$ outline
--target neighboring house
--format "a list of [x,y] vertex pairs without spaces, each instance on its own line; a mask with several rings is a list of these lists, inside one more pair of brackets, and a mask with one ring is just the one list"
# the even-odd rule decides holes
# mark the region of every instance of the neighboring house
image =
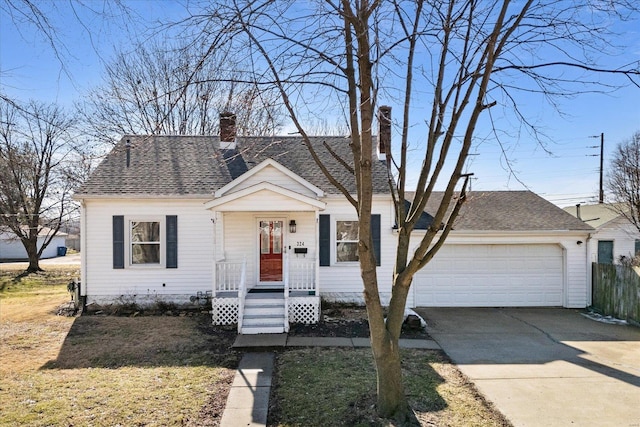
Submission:
[[[0,231],[0,260],[6,260],[19,261],[28,260],[28,256],[23,244],[14,233],[7,231]],[[66,233],[58,232],[44,250],[40,258],[43,259],[52,258],[58,256],[58,247],[66,247]],[[39,232],[37,244],[39,250],[47,238],[51,234],[52,230],[44,226]]]
[[[82,291],[87,303],[133,302],[147,305],[159,300],[185,304],[211,296],[214,323],[223,324],[237,323],[241,333],[280,332],[288,330],[288,322],[316,322],[319,318],[320,299],[363,302],[362,286],[357,255],[357,218],[355,210],[317,167],[301,137],[235,137],[235,116],[221,115],[221,137],[149,136],[124,136],[75,195],[82,205]],[[426,269],[416,276],[408,305],[539,306],[585,307],[589,303],[586,254],[583,243],[593,229],[530,192],[490,192],[470,195],[469,204],[444,248]],[[385,165],[372,153],[374,164],[372,227],[382,299],[388,301],[397,239]],[[330,171],[353,195],[357,191],[352,173],[336,157],[350,159],[349,141],[343,137],[312,137],[311,142]],[[485,205],[479,217],[475,207]]]
[[619,263],[622,257],[631,258],[640,252],[640,232],[629,220],[613,209],[613,205],[603,203],[590,205],[578,205],[564,208],[564,210],[593,227],[595,231],[592,235],[588,245],[588,258],[589,262],[608,263]]

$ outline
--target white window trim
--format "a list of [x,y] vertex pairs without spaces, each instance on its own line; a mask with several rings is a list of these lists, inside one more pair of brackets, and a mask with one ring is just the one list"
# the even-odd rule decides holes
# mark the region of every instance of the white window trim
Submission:
[[359,261],[338,261],[337,256],[337,246],[338,242],[337,235],[337,222],[357,222],[359,221],[357,217],[337,217],[333,218],[330,224],[331,240],[331,264],[334,266],[351,267],[355,266],[359,266]]
[[[164,269],[166,266],[166,258],[165,254],[166,248],[166,216],[142,216],[135,216],[125,217],[126,234],[125,247],[126,267],[134,269]],[[132,237],[132,222],[159,222],[159,228],[160,240],[159,238],[160,251],[159,255],[160,259],[160,263],[138,264],[134,264],[132,258],[132,251],[131,249],[133,244]]]

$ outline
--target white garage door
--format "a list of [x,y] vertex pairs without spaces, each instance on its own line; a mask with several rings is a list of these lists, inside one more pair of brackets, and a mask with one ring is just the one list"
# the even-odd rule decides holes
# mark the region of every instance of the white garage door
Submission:
[[557,245],[445,245],[428,265],[416,274],[413,282],[416,306],[473,306],[478,307],[523,306],[563,306],[563,260],[562,249]]

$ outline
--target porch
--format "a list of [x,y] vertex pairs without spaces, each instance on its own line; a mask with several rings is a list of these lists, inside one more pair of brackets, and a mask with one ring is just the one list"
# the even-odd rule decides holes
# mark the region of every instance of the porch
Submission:
[[317,323],[320,315],[320,301],[317,276],[317,259],[290,257],[290,250],[283,254],[282,283],[266,284],[259,284],[254,280],[248,280],[248,268],[246,259],[240,262],[217,261],[214,266],[214,282],[212,300],[212,319],[214,325],[228,325],[237,324],[239,334],[279,333],[289,332],[289,323]]

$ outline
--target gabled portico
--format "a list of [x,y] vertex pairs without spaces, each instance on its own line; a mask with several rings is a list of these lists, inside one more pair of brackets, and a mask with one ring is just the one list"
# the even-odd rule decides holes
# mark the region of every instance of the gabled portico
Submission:
[[212,309],[214,324],[232,324],[237,322],[239,333],[284,332],[288,330],[288,322],[316,323],[319,317],[318,262],[318,215],[326,206],[325,202],[320,200],[324,192],[269,158],[215,193],[215,198],[203,206],[211,212],[211,219],[214,224],[213,295]]

